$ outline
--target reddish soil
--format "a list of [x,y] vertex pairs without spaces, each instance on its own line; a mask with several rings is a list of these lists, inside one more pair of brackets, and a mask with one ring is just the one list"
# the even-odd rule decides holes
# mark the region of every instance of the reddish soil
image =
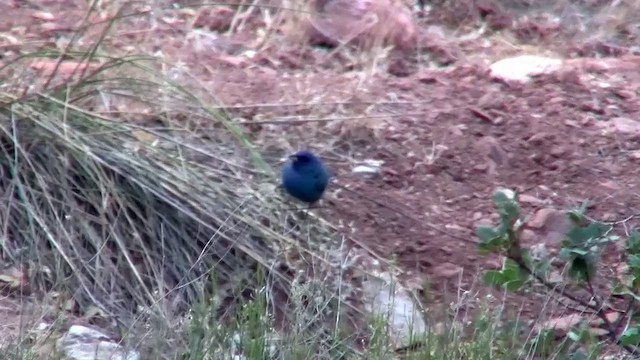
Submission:
[[[476,224],[496,219],[491,197],[496,187],[509,187],[526,195],[522,210],[528,215],[541,208],[567,209],[589,200],[589,215],[614,221],[640,212],[640,132],[604,131],[602,125],[617,117],[637,119],[640,111],[640,77],[636,70],[600,72],[577,69],[540,77],[525,85],[509,85],[489,79],[485,58],[493,60],[519,52],[495,39],[495,33],[487,34],[488,45],[480,45],[482,38],[452,43],[431,41],[420,56],[396,54],[375,66],[355,63],[345,48],[329,58],[326,51],[299,44],[259,47],[255,30],[265,26],[256,13],[250,16],[243,27],[223,36],[212,30],[208,35],[193,35],[191,28],[197,9],[180,11],[168,8],[123,20],[105,45],[119,50],[161,51],[168,63],[187,65],[187,73],[211,91],[219,90],[215,97],[230,107],[230,115],[252,123],[256,141],[271,145],[275,155],[307,145],[321,153],[338,175],[338,185],[355,190],[351,193],[333,186],[321,212],[350,232],[350,236],[387,257],[395,257],[410,276],[429,280],[429,298],[442,301],[444,293],[471,289],[480,268],[500,266],[497,258],[479,255],[473,245],[458,238],[476,241],[473,231]],[[2,33],[13,33],[20,43],[11,45],[0,38],[0,47],[8,53],[53,43],[56,36],[69,36],[64,28],[75,28],[87,9],[79,1],[50,1],[38,6],[19,1],[0,7],[0,24]],[[435,8],[431,15],[416,22],[422,31],[434,22],[467,19],[469,28],[486,19],[499,28],[505,27],[504,17],[513,13],[474,9],[471,16],[443,12],[443,8]],[[527,25],[520,21],[512,33],[527,46],[546,44],[557,51],[566,39],[561,28]],[[385,160],[379,177],[368,179],[351,174],[354,161],[368,158]],[[528,294],[509,298],[535,317],[543,303]],[[591,55],[593,40],[572,42],[561,55]],[[616,268],[620,258],[616,246],[606,250],[604,270]],[[623,55],[633,52],[619,36],[615,45]],[[449,67],[429,71],[423,57]],[[255,57],[238,56],[242,48],[257,48]],[[284,119],[312,120],[285,124],[274,123]],[[539,237],[529,236],[527,246],[544,240]],[[430,159],[435,146],[443,151],[438,157]],[[53,16],[33,16],[35,11],[47,11]],[[212,20],[213,28],[229,26]],[[456,277],[460,268],[464,270],[459,283]],[[625,225],[638,224],[633,218]]]
[[[473,246],[459,240],[458,235],[473,239],[472,231],[479,222],[496,219],[491,197],[497,187],[508,187],[526,195],[522,211],[528,215],[541,208],[575,209],[584,201],[589,201],[589,216],[613,220],[640,213],[640,191],[638,161],[629,151],[640,149],[638,134],[603,136],[596,124],[616,116],[634,117],[640,109],[638,99],[624,99],[616,95],[617,87],[602,89],[570,82],[566,79],[546,78],[521,88],[513,88],[493,82],[475,68],[457,70],[438,78],[437,82],[424,85],[419,76],[386,83],[387,92],[410,88],[417,98],[430,99],[429,105],[419,105],[409,111],[426,112],[420,119],[400,119],[383,132],[385,142],[366,145],[366,155],[386,162],[381,178],[376,180],[346,180],[357,192],[387,205],[382,207],[349,193],[334,202],[336,218],[353,220],[359,238],[383,254],[397,256],[401,264],[419,274],[424,274],[435,287],[450,276],[448,263],[464,267],[465,275],[462,285],[466,290],[477,275],[477,267],[496,267],[495,258],[479,256]],[[427,156],[434,143],[447,146],[441,157],[429,164]],[[429,223],[458,236],[453,237],[431,228]],[[455,291],[458,284],[453,280],[450,290]],[[530,246],[543,239],[531,238]],[[606,259],[617,256],[612,253]]]

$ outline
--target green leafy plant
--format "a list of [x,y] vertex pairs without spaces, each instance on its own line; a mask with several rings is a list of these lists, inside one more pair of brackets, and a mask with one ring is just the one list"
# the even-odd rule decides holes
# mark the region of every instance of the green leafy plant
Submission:
[[[627,278],[611,285],[611,294],[598,294],[592,284],[597,276],[598,263],[602,249],[607,245],[622,240],[613,231],[614,225],[630,219],[609,223],[593,220],[585,215],[586,206],[565,212],[571,226],[564,236],[559,253],[559,259],[565,262],[567,271],[563,281],[580,288],[590,295],[587,298],[565,287],[557,286],[551,281],[549,259],[531,256],[531,252],[521,245],[522,232],[527,228],[526,220],[522,217],[516,193],[508,189],[500,189],[495,192],[493,199],[500,219],[497,224],[490,226],[483,225],[476,228],[476,234],[480,241],[478,245],[479,252],[499,254],[505,257],[500,270],[486,270],[483,275],[483,279],[486,284],[509,291],[516,291],[541,285],[548,291],[595,315],[601,322],[605,331],[604,339],[623,348],[629,353],[637,354],[640,343],[640,327],[636,313],[640,287],[640,232],[634,230],[627,233],[625,253],[627,270]],[[613,308],[602,299],[614,295],[625,297],[627,304],[626,309],[622,310]],[[565,340],[575,343],[597,343],[597,339],[575,335],[584,332],[568,331]],[[616,322],[611,321],[607,315],[613,312],[619,312]]]

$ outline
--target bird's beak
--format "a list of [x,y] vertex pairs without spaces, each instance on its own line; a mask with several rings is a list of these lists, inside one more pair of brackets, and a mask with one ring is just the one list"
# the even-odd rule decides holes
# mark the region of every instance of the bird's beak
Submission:
[[283,164],[287,162],[288,161],[295,161],[299,158],[294,154],[292,155],[288,155],[285,157],[281,157],[278,163]]
[[295,159],[295,155],[288,155],[283,157],[282,156],[279,160],[279,163],[282,164],[283,164],[290,160]]

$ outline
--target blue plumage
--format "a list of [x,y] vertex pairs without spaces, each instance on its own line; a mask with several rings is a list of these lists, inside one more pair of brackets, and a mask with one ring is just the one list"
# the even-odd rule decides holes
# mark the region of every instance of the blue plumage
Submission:
[[301,201],[312,204],[319,200],[322,196],[328,184],[330,176],[327,170],[320,159],[311,152],[306,150],[301,150],[290,156],[290,160],[285,163],[281,170],[281,179],[283,188],[292,196]]

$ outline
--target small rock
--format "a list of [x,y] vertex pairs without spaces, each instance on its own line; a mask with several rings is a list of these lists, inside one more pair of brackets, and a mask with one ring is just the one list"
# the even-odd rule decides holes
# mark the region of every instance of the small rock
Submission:
[[[568,126],[574,128],[581,128],[580,124],[574,120],[568,119],[563,122],[566,126]],[[587,123],[583,124],[586,125],[587,125]]]
[[538,210],[531,220],[527,221],[527,226],[531,229],[536,229],[536,235],[547,244],[556,245],[565,238],[566,233],[571,229],[572,225],[569,219],[564,212],[550,208],[544,208],[539,210]]
[[463,268],[460,266],[446,262],[448,263],[443,263],[437,266],[433,270],[434,274],[439,277],[448,278],[457,277],[463,272]]
[[500,145],[497,139],[491,136],[485,136],[476,143],[476,148],[479,153],[486,158],[487,162],[486,164],[489,173],[494,173],[497,167],[507,166],[509,161],[508,155]]
[[462,125],[457,125],[459,126],[453,126],[449,128],[452,135],[459,137],[465,136],[463,130],[465,130]]
[[527,221],[527,227],[535,229],[540,229],[545,228],[550,226],[555,229],[562,230],[569,228],[564,225],[570,223],[565,213],[559,210],[551,208],[544,208],[537,211],[531,219]]
[[604,128],[612,129],[621,133],[636,134],[640,134],[640,122],[629,118],[623,117],[615,117],[606,122],[604,121],[596,123],[599,127]]
[[196,28],[204,28],[218,32],[223,32],[228,31],[233,19],[234,11],[227,7],[216,6],[211,8],[202,7],[196,16],[193,22],[193,26]]
[[629,99],[634,98],[636,97],[636,93],[633,91],[625,89],[612,89],[612,93],[613,92],[618,96],[623,99]]
[[549,275],[548,281],[551,283],[555,284],[559,284],[564,282],[564,278],[562,274],[560,272],[553,270]]
[[[606,180],[599,182],[600,185],[608,190],[612,190],[616,191],[621,189],[621,188],[620,184],[612,180]],[[639,150],[639,154],[640,156],[640,152]]]
[[525,83],[530,81],[533,75],[547,74],[555,72],[561,69],[564,60],[546,57],[530,55],[520,55],[522,56],[513,57],[500,60],[492,64],[490,68],[490,74],[493,78],[497,78],[504,81],[513,81]]
[[581,315],[577,314],[573,314],[565,316],[554,318],[538,326],[538,330],[558,330],[562,332],[567,332],[571,328],[579,324],[583,319]]
[[494,226],[495,224],[495,220],[490,217],[488,218],[482,218],[474,222],[474,226]]
[[448,255],[452,255],[453,251],[450,246],[444,246],[440,249],[444,254]]
[[52,13],[43,11],[36,11],[31,14],[32,17],[36,19],[42,20],[51,21],[55,20],[55,16]]
[[[610,323],[614,323],[618,321],[620,317],[621,316],[619,312],[610,312],[605,315],[605,316]],[[599,318],[595,318],[591,323],[592,326],[599,326],[604,325],[604,321],[603,320]]]
[[335,45],[351,43],[356,43],[370,47],[376,41],[380,41],[402,51],[407,51],[415,48],[417,44],[417,26],[410,10],[403,3],[390,0],[316,0],[311,2],[312,8],[312,15],[307,26],[307,35],[311,43],[317,44],[321,43]]
[[30,63],[30,68],[39,71],[42,77],[47,77],[52,76],[55,71],[56,76],[67,79],[63,81],[68,81],[76,75],[85,71],[92,71],[96,69],[100,66],[97,62],[90,62],[68,61],[60,62],[54,59],[50,59],[46,60],[41,60]]
[[94,329],[78,325],[73,325],[63,337],[59,339],[57,345],[69,359],[78,360],[138,360],[139,356],[137,352],[127,351],[115,342],[108,338],[108,336]]
[[356,166],[352,169],[352,172],[358,174],[373,175],[377,175],[379,172],[381,167],[384,163],[384,161],[380,160],[367,159],[360,164]]
[[549,134],[542,132],[532,135],[527,141],[527,142],[533,145],[542,145],[547,138],[549,138]]
[[604,329],[600,328],[589,328],[589,330],[588,330],[592,335],[599,336],[604,336],[608,334],[608,331]]
[[431,59],[440,65],[450,65],[459,59],[462,53],[460,48],[453,42],[445,37],[443,29],[435,26],[429,26],[419,39],[420,47],[430,54]]
[[524,229],[521,233],[520,235],[523,242],[528,243],[535,242],[536,238],[538,237],[536,233],[533,231],[529,229]]
[[545,202],[544,201],[532,195],[524,194],[519,194],[518,197],[519,202],[523,203],[534,204],[542,204]]
[[568,150],[566,146],[564,146],[560,145],[553,148],[552,148],[550,152],[551,156],[558,158],[559,158],[568,153]]
[[486,163],[482,163],[474,166],[473,169],[479,172],[485,172],[489,169],[489,165]]
[[502,267],[502,261],[499,259],[490,259],[485,262],[485,266],[489,269],[501,269]]
[[435,335],[444,335],[447,330],[445,323],[441,322],[439,322],[434,326],[432,330]]
[[533,260],[537,260],[539,261],[543,260],[547,258],[548,254],[546,247],[544,243],[539,243],[532,246],[531,246],[530,250],[530,254]]
[[408,291],[396,284],[391,275],[385,273],[378,276],[368,278],[363,284],[363,294],[365,299],[371,299],[370,303],[366,304],[367,308],[374,316],[378,316],[388,321],[389,339],[395,348],[409,345],[415,338],[419,338],[425,334],[427,329],[427,324],[424,319],[421,310],[417,307]]

